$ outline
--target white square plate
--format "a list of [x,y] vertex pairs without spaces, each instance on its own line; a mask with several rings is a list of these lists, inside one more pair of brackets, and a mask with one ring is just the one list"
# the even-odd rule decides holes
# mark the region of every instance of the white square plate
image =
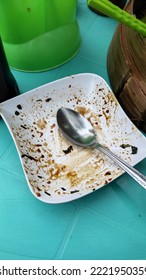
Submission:
[[92,124],[97,134],[99,142],[104,145],[133,166],[145,158],[146,152],[146,139],[132,123],[122,109],[108,85],[102,78],[94,74],[78,74],[73,76],[67,77],[45,85],[40,87],[0,104],[0,112],[11,133],[17,148],[27,181],[30,189],[35,196],[43,202],[52,203],[62,203],[76,199],[88,194],[102,187],[116,178],[124,172],[108,158],[97,150],[82,148],[73,145],[62,136],[57,126],[56,117],[57,110],[61,107],[67,107],[76,110],[85,116]]

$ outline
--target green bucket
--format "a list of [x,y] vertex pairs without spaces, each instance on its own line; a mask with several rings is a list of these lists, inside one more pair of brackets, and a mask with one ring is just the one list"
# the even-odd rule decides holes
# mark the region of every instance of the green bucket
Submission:
[[24,0],[26,1],[18,0],[2,0],[0,3],[0,32],[9,64],[12,68],[24,71],[42,71],[51,69],[64,63],[71,59],[79,50],[81,42],[81,37],[78,23],[76,17],[77,0]]

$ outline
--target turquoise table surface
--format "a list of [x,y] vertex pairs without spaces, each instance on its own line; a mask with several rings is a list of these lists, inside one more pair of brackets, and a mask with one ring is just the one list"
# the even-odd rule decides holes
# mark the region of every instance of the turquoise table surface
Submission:
[[[113,182],[93,193],[78,200],[62,204],[53,205],[44,203],[38,200],[33,196],[28,187],[13,140],[2,118],[0,121],[0,260],[12,260],[45,259],[49,260],[72,259],[93,260],[104,259],[146,259],[146,191],[141,187],[131,178],[126,174],[121,176]],[[77,18],[80,26],[82,38],[82,43],[81,48],[77,55],[67,63],[59,67],[49,71],[38,73],[27,73],[12,70],[20,88],[22,94],[29,90],[55,80],[72,74],[89,72],[97,74],[101,76],[109,83],[106,66],[107,50],[117,24],[117,22],[110,18],[100,16],[92,12],[87,6],[87,0],[78,0]],[[146,175],[146,159],[136,165],[137,169]]]

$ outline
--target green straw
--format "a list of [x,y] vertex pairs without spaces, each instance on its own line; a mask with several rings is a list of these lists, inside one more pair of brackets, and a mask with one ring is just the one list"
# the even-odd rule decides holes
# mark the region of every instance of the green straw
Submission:
[[109,1],[107,0],[88,0],[88,6],[89,6],[97,10],[98,10],[106,15],[111,17],[122,23],[136,31],[140,34],[146,37],[146,24],[141,21],[137,19],[132,15],[121,9]]

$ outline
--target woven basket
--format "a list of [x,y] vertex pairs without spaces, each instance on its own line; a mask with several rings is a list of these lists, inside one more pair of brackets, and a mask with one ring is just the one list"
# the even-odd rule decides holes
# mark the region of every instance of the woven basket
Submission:
[[[122,24],[118,24],[117,28],[115,32],[108,50],[107,61],[108,74],[112,89],[116,96],[119,102],[127,114],[137,127],[145,132],[146,132],[146,38],[139,34],[135,31],[127,27]],[[124,8],[128,13],[133,14],[140,20],[146,16],[146,0],[129,0]]]

